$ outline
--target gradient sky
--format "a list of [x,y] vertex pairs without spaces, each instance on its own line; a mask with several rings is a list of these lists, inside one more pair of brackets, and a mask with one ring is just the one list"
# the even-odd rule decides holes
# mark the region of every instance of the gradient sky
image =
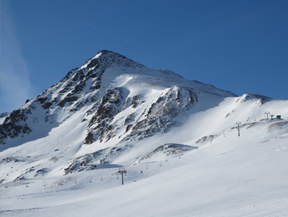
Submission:
[[0,112],[11,111],[18,108],[24,104],[26,100],[35,97],[60,80],[72,69],[78,67],[101,50],[110,50],[121,54],[151,68],[162,68],[171,70],[190,80],[196,80],[214,85],[218,88],[230,91],[238,95],[249,93],[259,94],[278,99],[288,99],[288,0],[153,0],[1,0],[1,87]]

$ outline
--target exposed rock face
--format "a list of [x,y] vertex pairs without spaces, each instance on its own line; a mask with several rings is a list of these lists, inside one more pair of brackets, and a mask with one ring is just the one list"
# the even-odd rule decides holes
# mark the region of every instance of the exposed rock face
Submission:
[[[117,111],[121,100],[122,103],[123,95],[120,89],[108,89],[105,96],[102,99],[97,97],[102,81],[102,76],[107,68],[112,67],[146,68],[144,66],[119,54],[108,51],[101,51],[94,57],[90,59],[79,69],[77,68],[72,70],[59,82],[51,87],[41,94],[35,99],[27,100],[25,107],[14,111],[8,116],[2,125],[0,125],[0,144],[3,144],[7,138],[14,138],[20,135],[31,133],[32,129],[26,121],[29,119],[29,115],[36,108],[34,103],[39,103],[44,110],[47,110],[45,120],[48,124],[53,114],[62,107],[70,107],[69,112],[75,112],[80,110],[84,106],[93,103],[94,105],[87,114],[89,115],[94,113],[92,122],[90,120],[90,127],[94,122],[99,124],[96,126],[96,134],[101,140],[105,131],[106,132],[110,129],[106,123]],[[89,144],[92,140],[88,138],[85,143]],[[90,129],[88,129],[88,136],[91,137]],[[113,97],[120,98],[114,101]],[[105,125],[105,129],[101,128]],[[38,111],[41,108],[37,108]]]
[[169,156],[178,156],[190,151],[197,149],[199,147],[193,146],[189,146],[181,144],[170,143],[160,146],[151,152],[150,152],[136,161],[139,163],[147,159],[149,159],[155,157],[155,156],[160,154],[161,156],[166,158]]
[[[142,113],[143,119],[136,122],[134,125],[130,124],[127,127],[126,132],[132,129],[129,135],[124,138],[123,141],[131,139],[142,139],[153,135],[159,132],[164,133],[173,125],[176,123],[175,117],[176,117],[180,114],[182,114],[192,108],[196,104],[198,100],[197,93],[192,89],[184,87],[178,87],[174,86],[160,96],[156,101],[157,102],[152,103],[148,110],[147,110]],[[130,116],[126,122],[132,123]]]
[[15,110],[7,117],[2,125],[0,125],[0,144],[5,144],[5,139],[9,137],[12,138],[14,138],[20,135],[21,134],[28,134],[32,131],[31,130],[27,124],[25,123],[28,118],[28,115],[31,114],[31,110],[29,109],[17,109],[19,110]]
[[[46,129],[52,128],[51,124],[55,123],[60,124],[68,118],[83,109],[85,116],[81,119],[87,124],[86,131],[86,137],[82,144],[91,145],[96,142],[100,143],[104,143],[114,138],[121,138],[121,142],[133,140],[140,140],[154,135],[158,133],[165,133],[172,126],[179,122],[177,116],[183,116],[197,104],[200,92],[202,91],[189,86],[185,79],[173,72],[166,70],[151,70],[142,65],[119,54],[105,50],[98,53],[79,68],[71,70],[67,74],[62,80],[45,91],[36,98],[30,100],[21,108],[12,112],[0,127],[0,141],[3,145],[7,139],[11,139],[33,133],[33,129],[43,127],[44,123]],[[217,93],[228,94],[226,92],[198,82],[194,82],[197,87],[201,86],[208,91],[216,90]],[[135,85],[145,88],[139,92],[132,92]],[[149,94],[146,94],[154,89],[158,94],[154,96],[152,101]],[[131,86],[125,86],[125,82],[128,82],[128,78],[131,79]],[[123,82],[116,85],[118,79],[123,79]],[[124,125],[125,130],[121,130]]]
[[76,158],[68,167],[64,169],[65,174],[73,173],[76,172],[80,172],[84,170],[86,171],[88,170],[92,170],[96,169],[98,165],[105,164],[109,164],[109,160],[116,156],[119,153],[126,150],[126,149],[130,148],[129,146],[125,146],[121,148],[119,147],[115,147],[103,149],[100,150],[87,155]]
[[273,99],[265,96],[264,96],[256,94],[244,94],[244,95],[238,98],[236,102],[238,102],[243,103],[249,100],[253,100],[257,101],[258,104],[262,104],[268,101],[270,101]]
[[[124,152],[131,147],[128,145],[120,147],[114,147],[103,149],[87,155],[76,158],[68,167],[64,169],[65,174],[67,174],[84,171],[93,170],[99,167],[104,164],[107,166],[114,157]],[[166,144],[160,146],[151,152],[148,153],[144,156],[138,159],[135,163],[139,163],[147,159],[150,159],[160,154],[164,159],[167,157],[175,157],[183,154],[190,151],[197,149],[197,147],[193,146],[189,146],[181,144],[170,143]]]
[[124,96],[123,91],[119,88],[113,88],[115,89],[110,89],[106,90],[106,94],[105,95],[102,99],[95,113],[91,119],[88,126],[90,130],[86,138],[86,144],[91,144],[90,140],[87,137],[91,138],[94,133],[96,139],[94,140],[99,139],[101,142],[106,136],[106,140],[108,140],[118,132],[113,132],[113,129],[115,129],[115,125],[111,125],[110,122],[111,123],[115,115],[119,113],[119,111],[121,111],[124,101]]
[[[98,53],[92,58],[86,62],[88,70],[89,69],[94,68],[100,68],[105,69],[109,67],[120,66],[118,67],[131,68],[146,68],[145,66],[132,60],[127,58],[124,56],[111,51],[103,50]],[[101,57],[100,55],[101,53]]]
[[215,137],[218,137],[215,135],[208,135],[210,136],[205,136],[196,141],[196,144],[203,143],[211,142]]

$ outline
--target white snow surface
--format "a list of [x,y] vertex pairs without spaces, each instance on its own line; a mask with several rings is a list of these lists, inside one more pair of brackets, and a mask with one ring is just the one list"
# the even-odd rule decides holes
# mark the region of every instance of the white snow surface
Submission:
[[[129,107],[117,114],[114,119],[120,127],[118,134],[105,143],[97,141],[90,145],[83,144],[87,131],[88,121],[82,121],[91,105],[83,106],[78,112],[68,113],[69,107],[53,108],[54,123],[49,127],[43,122],[38,123],[31,135],[8,140],[1,150],[0,175],[0,216],[26,217],[53,216],[69,217],[90,216],[112,217],[119,216],[147,216],[168,217],[172,216],[223,217],[239,216],[260,217],[281,217],[288,216],[288,101],[270,99],[263,102],[259,98],[249,94],[237,97],[228,92],[220,90],[208,85],[193,81],[188,81],[169,71],[144,68],[135,69],[115,66],[108,69],[104,72],[102,87],[121,87],[126,90],[128,96],[142,95],[144,100],[142,106],[135,108]],[[179,122],[165,133],[158,133],[153,136],[140,140],[120,142],[125,132],[124,119],[133,111],[140,120],[143,109],[150,105],[172,87],[176,88],[180,86],[193,87],[199,91],[199,101],[190,111],[178,117]],[[66,174],[63,172],[75,159],[109,147],[120,147],[122,152],[117,153],[105,164],[97,162],[97,169]],[[173,143],[196,148],[182,153],[168,154],[164,151],[155,152],[160,146]],[[266,117],[266,110],[275,115],[281,115],[281,119]],[[33,115],[40,120],[46,114],[36,107],[39,112]],[[127,171],[122,185],[119,169]],[[240,133],[239,137],[236,122],[240,122],[239,127]],[[80,68],[84,70],[90,60]],[[54,87],[54,95],[58,93],[58,88]],[[99,58],[101,52],[92,58]],[[138,161],[142,156],[144,160]]]

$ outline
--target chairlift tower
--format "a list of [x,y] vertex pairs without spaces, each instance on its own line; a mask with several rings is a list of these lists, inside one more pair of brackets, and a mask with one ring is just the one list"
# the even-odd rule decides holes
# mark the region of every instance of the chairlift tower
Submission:
[[124,185],[124,179],[123,174],[126,174],[127,172],[124,167],[123,169],[119,169],[118,174],[119,172],[122,176],[122,185]]
[[268,119],[268,115],[271,113],[269,111],[265,111],[267,112],[263,113],[267,115],[267,121]]
[[241,122],[236,122],[236,125],[238,125],[238,137],[240,137],[240,126]]

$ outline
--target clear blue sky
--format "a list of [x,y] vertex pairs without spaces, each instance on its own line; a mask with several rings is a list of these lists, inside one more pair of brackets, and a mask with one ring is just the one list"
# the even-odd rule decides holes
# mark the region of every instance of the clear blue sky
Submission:
[[196,80],[214,85],[219,88],[230,91],[238,95],[246,93],[253,93],[279,99],[288,99],[288,0],[282,0],[108,0],[2,0],[1,5],[1,97],[0,112],[11,111],[18,108],[24,104],[26,99],[35,97],[64,77],[68,71],[79,66],[99,51],[105,49],[122,54],[151,68],[163,68],[171,70],[190,80]]

